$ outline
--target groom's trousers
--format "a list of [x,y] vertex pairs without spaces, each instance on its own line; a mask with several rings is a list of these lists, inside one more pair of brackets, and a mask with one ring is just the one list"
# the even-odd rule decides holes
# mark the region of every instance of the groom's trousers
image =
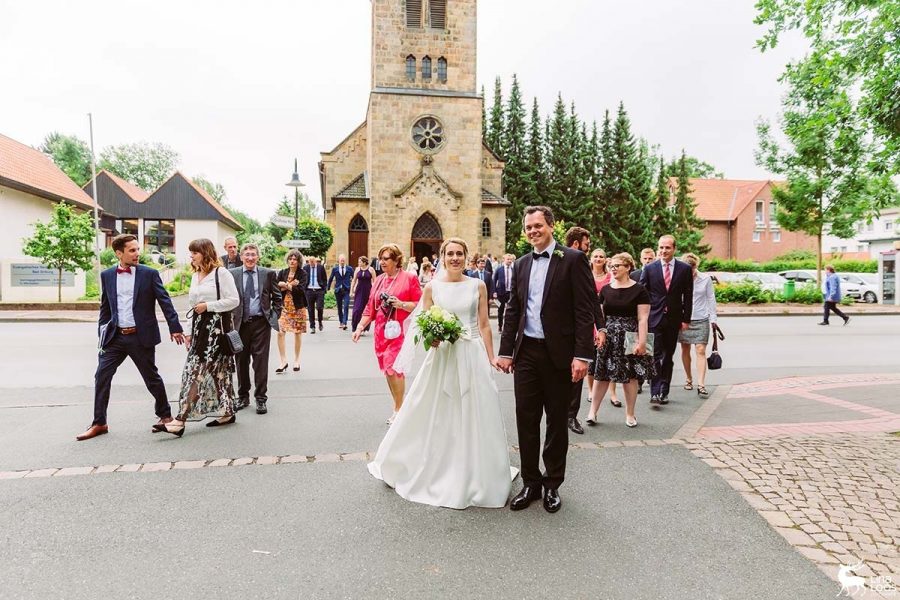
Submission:
[[[527,486],[542,486],[548,489],[557,489],[564,481],[568,440],[567,422],[572,388],[570,369],[555,369],[544,340],[524,337],[516,357],[514,375],[517,427],[523,483]],[[541,420],[546,413],[546,430],[545,441],[541,452],[540,434]],[[541,473],[539,461],[542,455],[545,472]]]

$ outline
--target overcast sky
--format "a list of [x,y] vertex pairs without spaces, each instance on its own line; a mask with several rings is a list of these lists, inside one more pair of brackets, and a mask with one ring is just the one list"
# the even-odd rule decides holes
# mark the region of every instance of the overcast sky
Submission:
[[[181,154],[180,170],[190,176],[201,174],[225,186],[230,204],[266,220],[285,191],[296,156],[309,197],[320,202],[317,167],[320,152],[330,150],[364,119],[370,85],[370,2],[366,0],[151,0],[0,0],[0,132],[28,145],[39,145],[46,133],[54,130],[88,139],[87,112],[93,112],[95,147],[139,141],[165,142]],[[560,90],[585,120],[602,119],[604,110],[624,101],[636,131],[671,157],[683,148],[737,179],[769,177],[754,162],[756,118],[777,116],[782,91],[776,80],[785,62],[803,48],[797,40],[763,56],[753,46],[761,30],[752,24],[754,0],[643,0],[636,2],[597,0],[482,0],[479,4],[477,72],[491,102],[494,77],[502,76],[507,92],[511,75],[516,72],[528,103],[536,95],[546,115]]]

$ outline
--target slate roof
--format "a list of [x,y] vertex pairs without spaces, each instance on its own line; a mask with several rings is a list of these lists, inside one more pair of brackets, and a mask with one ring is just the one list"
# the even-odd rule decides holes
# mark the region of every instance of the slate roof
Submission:
[[339,199],[368,199],[368,185],[366,172],[363,172],[355,178],[336,194],[332,198]]
[[506,199],[491,192],[485,189],[482,189],[482,205],[490,205],[511,206],[511,202]]

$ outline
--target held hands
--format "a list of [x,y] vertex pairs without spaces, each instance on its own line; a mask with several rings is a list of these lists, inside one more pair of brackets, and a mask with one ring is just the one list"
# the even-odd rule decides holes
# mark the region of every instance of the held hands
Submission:
[[588,367],[588,363],[584,361],[577,358],[573,358],[571,367],[572,377],[572,382],[574,383],[582,380],[587,374]]
[[690,323],[688,323],[682,322],[680,325],[680,331],[686,331],[690,327]]
[[190,341],[190,337],[183,334],[184,333],[172,333],[170,336],[172,341],[174,341],[177,345],[188,344],[189,346]]
[[499,371],[508,374],[512,373],[514,369],[512,359],[504,357],[496,357],[492,362],[493,366]]
[[186,350],[188,350],[189,349],[191,344],[192,338],[190,335],[184,335],[184,339]]
[[207,311],[207,303],[205,302],[201,302],[194,306],[194,310],[196,314],[201,314]]
[[595,335],[595,347],[599,349],[605,344],[606,340],[606,332],[598,331]]

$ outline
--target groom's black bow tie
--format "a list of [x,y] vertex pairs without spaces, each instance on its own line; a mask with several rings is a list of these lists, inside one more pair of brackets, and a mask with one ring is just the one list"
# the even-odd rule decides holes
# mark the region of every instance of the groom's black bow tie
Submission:
[[538,252],[534,252],[532,253],[533,259],[538,260],[536,259],[543,258],[549,258],[549,253],[548,251],[544,251],[539,253]]

